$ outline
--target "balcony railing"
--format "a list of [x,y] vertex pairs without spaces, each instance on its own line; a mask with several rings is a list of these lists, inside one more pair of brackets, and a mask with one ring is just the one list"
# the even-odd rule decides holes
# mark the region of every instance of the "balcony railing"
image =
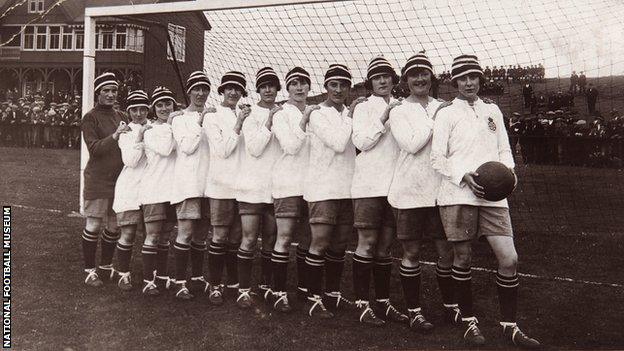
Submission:
[[19,60],[21,56],[21,49],[18,47],[0,47],[0,60]]

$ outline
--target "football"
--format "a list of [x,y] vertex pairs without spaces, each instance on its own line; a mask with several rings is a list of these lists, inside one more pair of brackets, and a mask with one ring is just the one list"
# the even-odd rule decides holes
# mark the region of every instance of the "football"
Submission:
[[491,201],[499,201],[508,197],[513,191],[515,187],[515,177],[512,171],[502,163],[494,161],[483,163],[476,171],[478,175],[475,179],[476,182],[483,187],[485,192],[484,199]]

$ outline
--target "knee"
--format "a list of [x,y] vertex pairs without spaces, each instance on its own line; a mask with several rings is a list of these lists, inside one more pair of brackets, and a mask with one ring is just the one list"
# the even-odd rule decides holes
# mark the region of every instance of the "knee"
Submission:
[[515,272],[517,268],[518,262],[518,258],[517,253],[513,252],[513,253],[508,254],[503,257],[499,260],[499,270],[507,272]]
[[419,250],[413,248],[407,249],[404,248],[403,259],[410,262],[418,262],[419,258]]
[[472,254],[471,250],[463,250],[459,251],[454,251],[454,256],[453,263],[457,266],[466,268],[471,266]]

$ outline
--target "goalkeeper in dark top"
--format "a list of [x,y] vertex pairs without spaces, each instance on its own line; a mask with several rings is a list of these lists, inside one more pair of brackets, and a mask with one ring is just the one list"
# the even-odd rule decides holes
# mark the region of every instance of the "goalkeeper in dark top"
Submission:
[[513,171],[514,162],[500,109],[496,105],[477,96],[483,73],[476,56],[462,55],[454,59],[451,72],[451,84],[458,89],[458,97],[438,109],[435,117],[431,155],[432,167],[443,176],[436,201],[440,208],[440,217],[448,240],[453,243],[454,256],[451,275],[457,300],[465,327],[464,338],[470,345],[483,345],[485,340],[479,328],[472,305],[471,274],[472,239],[477,238],[488,241],[498,261],[496,280],[502,318],[500,323],[505,337],[515,345],[528,348],[540,347],[540,343],[524,334],[516,325],[516,317],[519,281],[517,271],[518,258],[513,239],[513,233],[507,200],[489,201],[484,199],[484,189],[474,181],[478,174],[474,172],[480,165],[488,161],[502,162]]

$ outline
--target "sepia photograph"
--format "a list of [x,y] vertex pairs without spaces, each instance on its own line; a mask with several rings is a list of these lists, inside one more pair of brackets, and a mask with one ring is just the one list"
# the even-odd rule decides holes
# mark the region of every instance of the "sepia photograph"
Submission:
[[0,199],[3,227],[2,350],[87,350],[303,350],[624,350],[624,111],[624,2],[615,0],[0,0]]

